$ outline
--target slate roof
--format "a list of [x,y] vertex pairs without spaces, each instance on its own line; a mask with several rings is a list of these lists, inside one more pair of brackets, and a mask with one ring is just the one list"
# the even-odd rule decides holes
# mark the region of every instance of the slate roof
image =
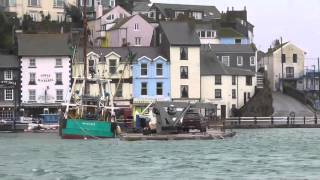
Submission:
[[211,46],[211,50],[215,53],[255,53],[255,51],[253,47],[249,44],[213,44],[209,46]]
[[168,10],[176,10],[174,11],[181,10],[190,10],[195,11],[204,12],[204,14],[203,19],[206,20],[215,19],[219,19],[221,18],[221,14],[218,9],[214,6],[195,5],[174,4],[157,3],[154,3],[153,6],[158,8],[162,14],[166,16],[167,17],[169,17],[169,13]]
[[[140,58],[144,56],[153,59],[159,56],[160,56],[164,57],[161,52],[160,48],[150,47],[130,47],[130,49],[133,53],[137,53],[136,54],[134,61],[135,62]],[[93,52],[97,54],[101,57],[105,57],[107,55],[112,52],[114,52],[121,56],[122,63],[123,62],[125,62],[127,55],[128,57],[129,52],[128,47],[117,47],[113,48],[99,48],[89,49],[88,48],[87,53]],[[81,49],[79,48],[77,52],[77,57],[76,57],[78,62],[82,62],[83,60],[83,49]]]
[[222,28],[218,30],[218,36],[221,37],[245,37],[243,34],[231,28]]
[[70,47],[69,49],[68,42],[68,36],[65,34],[18,34],[18,55],[21,56],[70,56],[71,54]]
[[129,16],[131,17],[127,17],[119,19],[116,21],[115,20],[116,23],[113,27],[109,29],[109,31],[118,29],[132,18],[135,16]]
[[135,12],[145,12],[149,11],[150,7],[149,5],[148,7],[149,3],[150,2],[135,2],[133,3],[133,7],[132,11]]
[[5,54],[0,54],[0,68],[19,68],[20,66],[17,56],[13,55]]
[[199,46],[201,45],[200,40],[198,36],[194,30],[192,30],[190,26],[186,22],[170,21],[162,21],[161,23],[160,21],[160,26],[168,40],[171,45],[182,45],[195,46]]
[[282,46],[280,45],[276,47],[272,48],[269,48],[267,53],[265,54],[268,55],[269,55],[273,53],[282,47],[289,43],[290,42],[284,42],[286,43],[282,43]]
[[230,75],[249,76],[253,76],[256,74],[253,71],[239,68],[230,67],[226,66],[219,61],[216,56],[212,51],[207,51],[203,50],[201,51],[200,68],[200,72],[201,76],[221,75]]

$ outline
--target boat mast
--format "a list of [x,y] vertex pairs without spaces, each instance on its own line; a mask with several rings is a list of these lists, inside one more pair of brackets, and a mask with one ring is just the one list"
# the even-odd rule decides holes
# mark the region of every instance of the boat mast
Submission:
[[83,32],[84,30],[83,35],[84,33],[83,42],[84,42],[83,47],[83,52],[84,68],[84,77],[86,81],[87,77],[87,0],[82,0],[84,1],[83,14]]

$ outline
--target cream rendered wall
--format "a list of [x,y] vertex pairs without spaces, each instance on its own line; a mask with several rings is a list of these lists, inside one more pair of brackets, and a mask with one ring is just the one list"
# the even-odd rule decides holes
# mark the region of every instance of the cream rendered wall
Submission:
[[202,44],[220,44],[220,40],[217,38],[200,38],[201,45]]
[[[174,99],[180,99],[181,97],[180,90],[180,86],[183,85],[188,85],[189,87],[189,99],[200,99],[200,47],[189,47],[188,50],[188,60],[180,60],[180,47],[172,47],[174,46],[170,47],[170,58],[171,88],[171,98]],[[189,79],[180,79],[180,66],[188,66],[189,75]]]
[[[246,82],[246,77],[244,76],[237,76],[236,79],[236,85],[232,85],[232,76],[226,75],[227,76],[222,76],[221,79],[222,84],[220,85],[215,85],[215,76],[213,75],[211,76],[202,76],[201,79],[201,101],[203,102],[207,102],[215,104],[217,104],[217,115],[221,117],[221,105],[226,105],[226,114],[228,118],[231,114],[232,104],[235,104],[237,108],[241,108],[244,104],[244,93],[250,93],[250,97],[253,97],[255,92],[256,80],[256,76],[252,76],[252,85],[247,87]],[[215,89],[221,89],[222,93],[222,98],[220,99],[216,99],[215,96]],[[232,89],[236,89],[236,99],[232,99]],[[247,101],[249,100],[247,97]]]
[[[116,79],[120,79],[122,74],[119,72],[124,70],[125,64],[125,63],[120,62],[120,58],[121,57],[116,54],[112,53],[104,57],[105,58],[105,62],[99,62],[100,57],[95,54],[91,54],[93,59],[95,59],[96,65],[96,78]],[[118,99],[131,99],[132,97],[132,85],[131,83],[127,83],[122,81],[123,85],[123,97],[119,98],[115,98]],[[84,63],[74,63],[72,67],[73,71],[71,76],[76,77],[83,76]],[[117,68],[117,73],[113,74],[109,74],[109,60],[111,59],[115,59],[117,60],[118,70]],[[124,79],[128,79],[132,77],[132,69],[131,65],[127,65],[126,69],[122,78]],[[99,93],[99,89],[98,85],[91,85],[90,88],[90,95],[98,95]],[[115,91],[117,83],[112,83],[111,86],[113,95],[114,95],[116,91]]]
[[[41,21],[40,11],[41,11],[46,15],[50,14],[51,16],[51,20],[58,20],[58,16],[64,15],[64,9],[63,7],[61,8],[54,7],[53,4],[54,0],[40,0],[40,7],[29,7],[28,4],[28,0],[16,0],[16,6],[14,6],[8,7],[8,11],[11,12],[16,12],[18,18],[22,18],[24,14],[28,14],[30,12],[35,12],[39,13],[38,17],[38,21]],[[66,0],[64,1],[68,4],[75,4],[74,0]]]
[[[286,61],[283,65],[283,69],[284,77],[286,77],[286,67],[294,67],[294,78],[298,78],[304,75],[304,66],[305,52],[294,45],[290,43],[282,47],[283,54],[286,54]],[[279,79],[282,75],[281,53],[281,49],[279,49],[273,53],[273,82],[272,87],[275,92],[276,88],[275,84],[279,83]],[[297,54],[298,59],[297,63],[293,63],[293,54]]]

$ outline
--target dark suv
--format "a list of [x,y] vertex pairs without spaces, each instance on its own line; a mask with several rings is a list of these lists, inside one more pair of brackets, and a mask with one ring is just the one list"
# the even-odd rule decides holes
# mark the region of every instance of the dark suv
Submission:
[[181,127],[184,132],[188,132],[191,129],[197,129],[201,131],[199,132],[206,132],[206,128],[207,124],[204,117],[199,113],[195,112],[188,111],[185,115],[182,122]]

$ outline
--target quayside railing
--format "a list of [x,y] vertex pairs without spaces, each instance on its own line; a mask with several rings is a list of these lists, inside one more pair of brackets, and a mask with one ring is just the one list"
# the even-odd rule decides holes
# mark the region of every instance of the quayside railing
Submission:
[[224,128],[274,128],[299,127],[320,127],[319,120],[320,122],[320,118],[316,116],[310,117],[292,117],[288,116],[290,117],[234,117],[228,118],[223,121]]

